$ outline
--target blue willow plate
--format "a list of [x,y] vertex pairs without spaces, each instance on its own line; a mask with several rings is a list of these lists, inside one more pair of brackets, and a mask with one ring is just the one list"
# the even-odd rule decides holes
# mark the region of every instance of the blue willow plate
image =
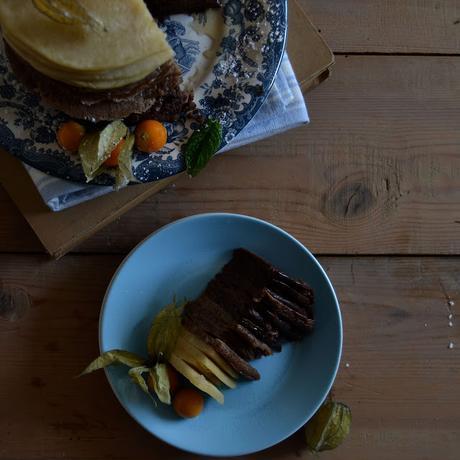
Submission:
[[99,340],[101,353],[113,349],[125,349],[146,356],[146,340],[151,322],[160,309],[171,301],[172,297],[194,299],[203,291],[209,281],[230,258],[234,248],[244,247],[261,256],[289,275],[306,281],[315,290],[315,330],[300,342],[284,345],[282,352],[252,362],[261,374],[261,380],[253,382],[239,381],[236,390],[224,390],[225,404],[221,405],[206,397],[205,408],[198,418],[185,420],[176,416],[171,407],[160,403],[155,406],[149,397],[130,381],[125,366],[107,368],[107,377],[118,400],[132,417],[149,432],[170,444],[185,450],[203,455],[226,456],[249,454],[269,447],[281,441],[299,429],[314,414],[329,392],[336,375],[342,349],[342,325],[339,305],[332,286],[324,270],[310,252],[299,242],[282,230],[266,222],[251,217],[229,214],[204,214],[183,219],[164,227],[149,237],[131,252],[114,275],[105,297],[99,323]]
[[[222,11],[214,10],[192,16],[179,15],[168,18],[161,24],[176,55],[176,60],[183,72],[184,83],[195,90],[195,101],[205,116],[220,120],[223,126],[224,137],[222,147],[232,140],[251,120],[264,101],[274,81],[285,47],[287,23],[287,0],[224,0]],[[42,106],[39,99],[24,89],[17,81],[8,64],[2,44],[0,47],[0,146],[36,169],[57,177],[79,182],[86,182],[78,156],[66,153],[56,144],[55,133],[60,123],[67,119],[66,115]],[[150,182],[177,174],[186,168],[181,148],[196,127],[191,119],[184,119],[168,125],[168,143],[161,151],[147,155],[134,151],[133,172],[137,182]],[[113,177],[102,175],[93,180],[94,184],[107,185],[113,184]]]

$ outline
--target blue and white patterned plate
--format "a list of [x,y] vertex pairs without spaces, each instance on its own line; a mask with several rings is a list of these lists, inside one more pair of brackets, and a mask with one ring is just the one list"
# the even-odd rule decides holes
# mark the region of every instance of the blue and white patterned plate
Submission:
[[[194,89],[195,101],[205,116],[221,120],[224,137],[222,147],[231,141],[249,122],[263,103],[275,79],[285,47],[287,26],[287,0],[224,0],[222,11],[210,10],[206,13],[192,16],[178,15],[165,20],[162,25],[176,54],[176,59],[183,72],[184,84]],[[77,155],[73,155],[63,151],[56,143],[55,133],[60,123],[68,118],[65,114],[42,106],[38,97],[25,90],[17,81],[8,64],[2,45],[0,45],[0,146],[35,168],[54,176],[78,182],[86,181]],[[147,155],[137,151],[134,154],[133,171],[137,182],[149,182],[177,174],[185,169],[181,148],[196,127],[189,118],[168,125],[168,143],[161,151]],[[109,175],[102,175],[93,180],[94,184],[109,185],[114,181]]]

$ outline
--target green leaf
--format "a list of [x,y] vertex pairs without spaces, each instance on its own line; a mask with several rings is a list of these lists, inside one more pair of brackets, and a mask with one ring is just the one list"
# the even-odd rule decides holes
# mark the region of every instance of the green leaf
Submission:
[[123,364],[130,367],[137,367],[142,365],[145,360],[137,355],[133,353],[127,351],[121,350],[111,350],[104,353],[89,364],[88,366],[80,375],[84,375],[106,367],[112,364]]
[[305,430],[307,445],[312,452],[320,452],[326,450],[332,450],[339,446],[344,440],[350,432],[352,417],[350,408],[342,403],[331,401],[327,401],[316,413],[306,426]]
[[128,128],[122,121],[118,120],[109,124],[101,131],[88,134],[84,136],[79,147],[79,153],[82,163],[83,170],[88,182],[95,178],[98,175],[105,171],[102,164],[109,158],[111,153],[123,137],[124,138],[128,133]]
[[150,374],[153,385],[153,388],[157,396],[161,402],[169,405],[171,404],[170,389],[170,384],[166,365],[158,363],[153,369],[150,369]]
[[157,359],[161,357],[167,360],[175,347],[179,333],[181,324],[181,307],[176,306],[176,302],[174,300],[173,302],[161,310],[154,319],[150,331],[147,342],[148,355]]
[[187,172],[190,176],[194,177],[206,166],[209,161],[218,150],[222,142],[222,125],[217,121],[209,119],[202,127],[195,131],[184,146],[184,152]]
[[144,366],[140,366],[140,367],[131,368],[128,373],[134,383],[136,383],[146,394],[150,395],[150,393],[145,379],[142,374],[149,372],[149,368]]

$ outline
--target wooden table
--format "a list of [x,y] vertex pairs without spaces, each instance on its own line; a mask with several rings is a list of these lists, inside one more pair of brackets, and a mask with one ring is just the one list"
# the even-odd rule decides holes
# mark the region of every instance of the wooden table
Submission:
[[[345,336],[343,360],[335,386],[335,397],[351,405],[354,419],[351,437],[337,450],[320,456],[325,459],[458,459],[460,439],[460,324],[456,317],[460,305],[460,17],[460,0],[302,0],[305,7],[338,56],[333,78],[308,96],[311,125],[217,158],[195,181],[184,180],[139,206],[58,262],[50,261],[4,191],[0,187],[0,316],[1,377],[0,382],[0,459],[189,459],[194,457],[169,447],[143,431],[120,407],[102,374],[83,380],[72,379],[98,352],[97,327],[99,309],[106,285],[126,252],[153,230],[180,217],[207,211],[240,212],[267,219],[291,232],[318,255],[337,289],[344,317]],[[308,459],[301,431],[277,447],[247,459]],[[16,303],[9,302],[11,290]]]

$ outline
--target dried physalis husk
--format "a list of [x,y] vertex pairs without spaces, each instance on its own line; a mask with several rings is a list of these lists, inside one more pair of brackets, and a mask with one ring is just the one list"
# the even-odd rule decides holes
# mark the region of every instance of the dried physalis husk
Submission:
[[[102,172],[104,172],[103,163],[110,157],[111,153],[121,140],[127,136],[129,131],[126,125],[120,120],[116,120],[107,125],[102,131],[90,133],[84,136],[79,147],[78,152],[80,156],[83,170],[88,181],[93,179]],[[123,151],[123,158],[131,155],[133,141],[130,135],[125,143],[126,147],[130,149],[127,153]]]
[[142,374],[149,372],[149,368],[144,366],[138,366],[140,367],[131,368],[128,373],[134,383],[135,383],[146,393],[150,395],[150,393],[146,381]]
[[70,25],[75,25],[79,24],[92,26],[98,29],[104,29],[104,28],[101,22],[91,16],[78,0],[33,0],[34,6],[42,13],[52,20],[61,24]]
[[133,149],[135,138],[134,134],[128,134],[124,143],[120,154],[118,158],[118,167],[115,172],[115,188],[118,189],[123,187],[127,185],[135,179],[133,175],[132,168],[132,161]]
[[172,303],[161,310],[155,318],[151,327],[147,343],[148,354],[155,359],[161,359],[168,360],[176,345],[180,330],[181,324],[181,309],[174,301]]
[[137,367],[142,366],[145,360],[137,355],[133,353],[127,351],[121,350],[112,350],[107,352],[106,352],[101,355],[88,365],[88,367],[79,375],[84,375],[106,367],[112,364],[123,364],[127,366],[136,368]]
[[320,452],[326,450],[330,450],[334,449],[340,445],[348,435],[350,430],[352,417],[350,408],[342,403],[331,401],[327,401],[316,413],[306,426],[305,431],[307,444],[310,450],[314,452]]
[[171,404],[170,389],[170,385],[166,364],[157,363],[150,371],[150,377],[153,385],[153,389],[158,398],[162,403],[170,405]]

